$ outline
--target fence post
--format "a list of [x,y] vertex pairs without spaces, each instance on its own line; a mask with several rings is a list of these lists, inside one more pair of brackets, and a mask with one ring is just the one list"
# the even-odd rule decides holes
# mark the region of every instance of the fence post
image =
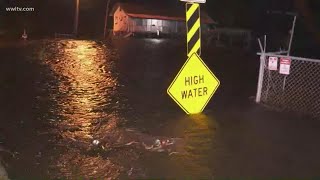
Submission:
[[266,56],[265,58],[265,53],[262,53],[261,57],[260,58],[260,63],[259,76],[258,83],[257,92],[256,99],[256,103],[260,103],[261,101],[261,97],[263,82],[264,74],[265,60]]
[[261,97],[263,82],[264,74],[265,60],[266,56],[265,53],[265,49],[263,49],[260,39],[258,39],[260,47],[262,53],[260,57],[260,64],[259,75],[257,91],[256,98],[256,103],[260,103],[261,101]]
[[293,38],[295,29],[296,21],[296,17],[297,19],[296,15],[294,18],[292,27],[291,32],[289,44],[287,55],[289,56],[290,54],[292,43]]

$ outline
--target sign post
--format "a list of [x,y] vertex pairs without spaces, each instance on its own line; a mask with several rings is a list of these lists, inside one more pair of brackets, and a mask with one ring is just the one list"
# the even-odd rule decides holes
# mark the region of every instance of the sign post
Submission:
[[187,40],[187,53],[188,59],[180,70],[171,84],[168,89],[167,92],[172,99],[188,114],[197,114],[202,112],[218,88],[220,84],[220,82],[211,70],[207,66],[204,62],[200,57],[201,51],[201,38],[200,7],[198,3],[205,3],[205,0],[180,0],[186,2],[186,18]]
[[189,58],[193,53],[197,53],[200,57],[201,53],[201,32],[200,13],[200,8],[199,4],[195,3],[186,3],[186,19],[187,39],[187,54]]

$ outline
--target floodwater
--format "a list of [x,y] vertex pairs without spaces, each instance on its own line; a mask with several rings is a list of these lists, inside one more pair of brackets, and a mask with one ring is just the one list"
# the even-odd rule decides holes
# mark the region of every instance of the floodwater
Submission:
[[[46,40],[22,42],[0,46],[0,65],[0,145],[14,154],[0,152],[6,168],[11,179],[85,179],[93,178],[108,179],[136,179],[147,178],[180,179],[245,178],[303,177],[312,178],[319,176],[320,162],[319,121],[269,111],[253,103],[257,79],[258,59],[253,53],[237,49],[232,50],[215,48],[211,46],[204,46],[202,54],[203,59],[221,81],[221,86],[201,115],[187,116],[165,92],[186,59],[185,47],[182,41],[172,41],[160,39],[122,39],[105,43],[91,40]],[[168,140],[174,144],[159,149],[151,148],[157,139]]]

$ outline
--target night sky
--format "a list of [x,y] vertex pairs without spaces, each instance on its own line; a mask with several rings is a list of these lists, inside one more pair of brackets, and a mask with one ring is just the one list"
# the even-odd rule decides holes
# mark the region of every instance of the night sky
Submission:
[[[301,11],[299,12],[308,11],[312,13],[317,12],[315,10],[320,8],[320,2],[317,0],[297,0],[244,0],[208,0],[206,4],[201,8],[206,9],[213,19],[219,22],[223,26],[234,26],[248,28],[252,29],[257,27],[261,27],[261,18],[263,18],[263,14],[268,10]],[[38,24],[38,28],[41,24],[45,27],[50,27],[51,30],[55,29],[58,30],[68,31],[68,26],[73,20],[74,4],[76,0],[0,0],[0,4],[2,11],[2,19],[5,19],[10,22],[15,21],[17,25],[21,25],[25,26],[27,23],[34,24]],[[80,9],[81,7],[80,19],[82,28],[87,29],[86,26],[93,26],[93,29],[98,28],[103,21],[106,4],[106,0],[80,0]],[[27,6],[36,8],[36,12],[6,13],[2,10],[7,6]],[[162,0],[161,3],[166,3],[175,6],[181,5],[184,3],[177,0]],[[159,0],[120,0],[123,2],[129,1],[153,3],[159,3]],[[301,9],[301,2],[305,2],[306,8]],[[112,0],[112,2],[117,2],[116,0]],[[314,12],[310,11],[314,8]]]
[[[275,15],[266,15],[267,10],[277,10],[299,12],[297,28],[297,33],[303,34],[307,33],[310,41],[320,42],[320,17],[318,9],[320,9],[320,0],[207,0],[207,3],[202,6],[215,21],[219,22],[220,26],[247,28],[252,30],[258,36],[266,34],[270,31],[278,31],[286,34],[291,25],[292,17]],[[71,33],[74,14],[74,8],[75,0],[0,0],[1,11],[0,20],[0,28],[8,29],[13,33],[19,33],[23,27],[27,27],[29,33],[33,33],[40,36],[47,35],[51,35],[55,32],[62,33]],[[79,31],[81,35],[97,36],[102,35],[106,3],[106,0],[80,0],[80,16]],[[36,8],[35,12],[24,12],[6,13],[3,8],[9,6],[26,6]],[[184,3],[177,0],[162,0],[161,3],[166,3],[172,6],[180,6]],[[146,3],[159,3],[159,0],[121,0],[122,2],[131,1]],[[113,3],[119,1],[112,0]]]

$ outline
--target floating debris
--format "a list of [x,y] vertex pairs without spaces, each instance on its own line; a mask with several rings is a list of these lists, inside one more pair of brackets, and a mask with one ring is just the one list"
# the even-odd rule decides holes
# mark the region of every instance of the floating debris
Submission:
[[127,146],[129,146],[135,144],[139,144],[139,142],[133,141],[128,143],[124,144]]
[[93,144],[97,146],[98,144],[99,146],[100,142],[99,140],[95,140],[94,139]]
[[154,143],[155,146],[160,146],[161,142],[159,139],[156,139]]
[[131,168],[128,172],[128,176],[131,176],[133,172],[133,168]]
[[155,152],[166,152],[170,153],[169,155],[171,154],[172,155],[171,149],[169,148],[170,146],[175,144],[174,141],[175,140],[168,140],[170,139],[164,140],[156,139],[153,145],[149,146],[144,143],[142,143],[142,144],[146,150],[149,150]]
[[130,132],[135,132],[136,130],[132,128],[128,128],[126,129],[125,130],[125,131]]
[[169,156],[176,154],[179,154],[179,152],[173,152],[169,153]]
[[40,153],[39,151],[35,156],[35,157],[40,158],[42,155],[41,151]]

